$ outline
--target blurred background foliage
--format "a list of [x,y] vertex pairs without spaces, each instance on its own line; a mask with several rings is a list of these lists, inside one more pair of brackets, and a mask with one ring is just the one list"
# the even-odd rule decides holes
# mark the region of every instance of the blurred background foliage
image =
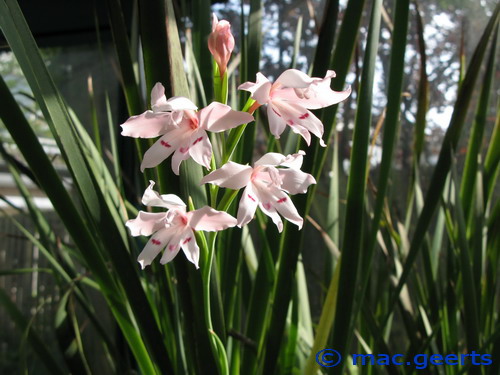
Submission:
[[[473,275],[479,300],[481,348],[500,353],[499,308],[498,206],[499,186],[494,183],[490,199],[476,190],[474,202],[484,235],[476,238],[472,214],[463,218],[453,189],[459,190],[483,83],[475,85],[459,143],[454,152],[452,171],[439,203],[439,209],[425,235],[424,254],[418,258],[400,300],[394,296],[426,196],[457,101],[459,89],[487,23],[495,13],[496,0],[418,0],[410,8],[397,141],[391,163],[392,174],[377,239],[377,252],[371,267],[365,307],[358,306],[360,319],[346,320],[356,326],[354,344],[344,344],[353,351],[396,352],[404,347],[406,353],[449,353],[470,350],[467,298],[462,290],[465,279],[460,250],[465,242],[482,250]],[[148,360],[141,361],[123,327],[115,322],[116,315],[78,250],[32,175],[18,146],[0,122],[3,161],[0,165],[0,205],[5,214],[0,219],[0,287],[4,292],[1,302],[0,373],[57,373],[41,357],[32,329],[53,354],[54,363],[71,373],[147,373]],[[248,305],[258,286],[260,264],[265,264],[266,235],[276,261],[277,238],[269,229],[263,234],[255,223],[243,238],[227,236],[225,248],[244,248],[247,260],[237,259],[239,277],[228,322],[226,348],[232,373],[274,370],[278,373],[315,373],[321,369],[306,366],[322,327],[320,318],[325,311],[333,313],[335,306],[328,307],[328,291],[346,233],[345,223],[351,154],[370,18],[374,1],[367,1],[362,9],[359,33],[345,80],[354,90],[350,98],[339,107],[327,163],[321,168],[302,241],[304,250],[298,260],[297,283],[285,305],[286,333],[274,330],[272,311],[263,311],[265,326],[277,335],[279,356],[270,359],[264,355],[272,333],[263,333],[257,342],[245,332],[247,318],[253,312]],[[138,158],[134,141],[118,137],[119,125],[133,113],[121,57],[117,55],[107,6],[120,3],[91,1],[73,4],[18,1],[40,48],[41,56],[64,101],[97,144],[103,161],[115,178],[131,218],[143,189],[143,177],[137,175]],[[349,1],[211,1],[172,1],[188,73],[189,88],[199,106],[211,97],[209,56],[203,43],[210,28],[209,10],[230,21],[236,41],[229,103],[241,109],[243,100],[233,89],[243,80],[255,81],[250,72],[259,68],[267,77],[276,77],[291,66],[310,73],[322,62],[314,61],[322,25],[332,22],[337,36]],[[209,354],[201,352],[209,345],[197,338],[197,356],[190,365],[189,329],[197,331],[200,321],[186,328],[192,313],[186,310],[199,295],[191,290],[186,298],[181,288],[196,288],[198,280],[179,262],[163,271],[156,267],[138,276],[163,336],[161,347],[170,353],[167,365],[150,360],[157,374],[173,366],[176,373],[201,371],[200,363],[208,362],[205,372],[220,371]],[[369,248],[369,220],[373,217],[383,152],[383,123],[386,115],[394,38],[396,0],[384,0],[375,65],[367,183],[363,243]],[[85,206],[38,102],[5,39],[0,38],[0,73],[78,207]],[[120,6],[128,38],[131,62],[140,98],[133,104],[143,112],[152,77],[168,76],[169,68],[164,60],[148,66],[147,53],[154,47],[162,54],[162,35],[147,34],[143,17],[150,17],[153,34],[155,6],[165,12],[163,2],[122,1]],[[500,71],[497,60],[492,69],[494,83],[485,113],[484,136],[480,141],[478,176],[485,172],[484,159],[494,143],[494,127],[498,127],[498,80]],[[265,116],[260,116],[253,155],[293,147],[293,140],[273,143],[265,129]],[[242,51],[254,29],[248,16],[258,7],[256,15],[262,26],[259,63]],[[422,67],[417,8],[422,19],[426,55],[427,97],[422,99]],[[496,363],[488,369],[439,368],[428,373],[450,374],[469,373],[496,374],[500,366]],[[428,102],[421,156],[416,153],[419,107]],[[345,373],[412,373],[413,368],[344,368]],[[71,283],[61,277],[40,248],[47,249],[68,272]],[[46,218],[44,225],[28,220],[31,198]],[[45,243],[38,243],[46,224],[53,238]],[[322,347],[336,347],[328,327]],[[8,299],[15,304],[24,321],[15,321]],[[177,284],[181,275],[189,274],[191,286]],[[307,306],[299,315],[297,305],[306,295]],[[130,257],[133,263],[139,244],[131,243]],[[262,305],[273,302],[272,292],[263,296]],[[125,305],[136,331],[140,324]],[[338,4],[338,12],[325,12],[326,6]],[[198,85],[197,68],[205,87]],[[485,67],[483,63],[478,80],[482,81]],[[146,348],[156,341],[145,338]],[[458,235],[466,228],[467,240]],[[106,267],[113,262],[105,255]],[[30,194],[19,193],[24,186]],[[228,304],[223,290],[224,309]],[[35,240],[26,236],[37,232]],[[192,54],[197,64],[187,59]],[[101,324],[92,324],[96,316]],[[257,344],[259,357],[253,353]]]

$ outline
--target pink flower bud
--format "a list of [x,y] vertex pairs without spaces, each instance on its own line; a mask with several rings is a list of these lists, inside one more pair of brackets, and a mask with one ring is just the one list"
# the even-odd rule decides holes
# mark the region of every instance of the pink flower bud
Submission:
[[225,20],[218,21],[217,17],[213,13],[212,31],[208,39],[208,47],[218,66],[221,77],[224,75],[229,60],[235,44],[234,38],[230,29],[230,23]]

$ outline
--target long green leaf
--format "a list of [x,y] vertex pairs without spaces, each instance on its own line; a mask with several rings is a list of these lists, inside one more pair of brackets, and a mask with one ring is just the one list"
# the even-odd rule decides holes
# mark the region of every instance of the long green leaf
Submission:
[[490,94],[493,81],[498,33],[498,29],[491,44],[490,52],[484,77],[477,109],[469,140],[468,147],[460,189],[460,196],[466,220],[469,218],[469,213],[473,204],[473,196],[478,166],[478,160],[481,149],[486,122],[486,118],[489,107]]
[[[374,1],[371,16],[366,45],[359,93],[358,106],[355,123],[351,156],[351,164],[347,192],[347,202],[341,258],[339,281],[340,286],[337,293],[337,301],[343,301],[336,305],[335,319],[333,329],[333,341],[342,357],[346,357],[352,336],[352,326],[356,317],[353,313],[357,292],[358,272],[362,255],[363,221],[366,178],[366,168],[371,122],[371,113],[375,67],[380,31],[382,1]],[[339,365],[334,369],[334,373],[339,374],[343,373],[343,366]]]

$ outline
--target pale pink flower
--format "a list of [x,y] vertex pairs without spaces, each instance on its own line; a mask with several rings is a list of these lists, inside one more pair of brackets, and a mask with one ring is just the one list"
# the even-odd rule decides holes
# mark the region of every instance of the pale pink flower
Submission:
[[300,170],[305,152],[300,151],[296,154],[285,156],[278,153],[267,153],[256,162],[253,167],[232,162],[228,162],[220,168],[207,175],[201,180],[202,184],[211,183],[219,186],[236,190],[245,187],[239,205],[237,216],[238,226],[241,227],[251,221],[258,206],[266,215],[270,217],[277,226],[280,233],[284,227],[279,214],[289,221],[301,228],[303,224],[303,219],[298,213],[287,193],[292,194],[305,193],[310,185],[316,183],[314,177]]
[[172,154],[172,168],[175,174],[179,175],[179,166],[182,161],[192,157],[195,162],[209,169],[212,152],[212,146],[206,132],[221,132],[235,127],[239,125],[253,121],[253,116],[246,112],[234,111],[229,106],[216,102],[196,112],[197,106],[185,97],[174,97],[167,100],[164,93],[164,87],[158,82],[152,90],[151,99],[151,110],[130,118],[122,126],[122,135],[140,138],[150,138],[161,136],[145,153],[141,165],[141,172],[146,168],[155,167]]
[[259,72],[255,83],[247,82],[239,86],[239,89],[251,92],[251,97],[260,105],[267,104],[267,113],[271,133],[277,138],[282,134],[287,124],[296,133],[301,135],[309,146],[311,139],[311,133],[318,137],[321,146],[325,146],[323,139],[324,128],[322,123],[309,109],[320,109],[338,103],[346,99],[351,93],[350,87],[340,92],[333,91],[330,87],[331,79],[336,76],[334,71],[329,70],[324,78],[310,77],[306,74],[296,69],[290,69],[283,72],[273,84],[266,77]]
[[212,31],[208,39],[208,47],[216,62],[219,68],[220,76],[222,77],[226,70],[228,62],[235,45],[235,41],[231,31],[231,26],[229,22],[225,20],[219,21],[214,13],[212,16]]
[[126,225],[130,230],[132,236],[152,236],[138,257],[138,261],[143,269],[150,264],[159,253],[164,250],[160,263],[165,264],[171,261],[176,255],[182,249],[188,260],[198,268],[199,256],[199,250],[193,230],[214,231],[219,231],[236,225],[236,219],[227,213],[218,211],[206,206],[186,213],[186,206],[180,198],[173,194],[161,195],[153,190],[154,182],[150,180],[150,184],[142,198],[142,204],[151,207],[161,207],[166,208],[167,212],[155,213],[140,211],[136,219],[128,220]]

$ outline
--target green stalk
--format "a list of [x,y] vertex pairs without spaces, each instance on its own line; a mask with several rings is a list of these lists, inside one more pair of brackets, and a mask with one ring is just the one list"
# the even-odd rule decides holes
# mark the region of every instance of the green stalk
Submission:
[[228,94],[228,75],[227,68],[222,78],[220,75],[220,72],[217,64],[213,63],[214,68],[213,71],[213,76],[214,88],[215,100],[223,104],[227,104]]

